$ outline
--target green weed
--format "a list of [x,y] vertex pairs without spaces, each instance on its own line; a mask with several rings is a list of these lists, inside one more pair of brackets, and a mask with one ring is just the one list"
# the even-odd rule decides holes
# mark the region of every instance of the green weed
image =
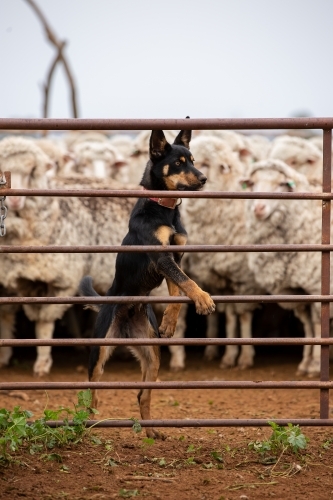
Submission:
[[[74,405],[74,409],[62,407],[56,410],[52,410],[44,409],[44,413],[43,417],[33,422],[28,421],[33,415],[32,411],[22,410],[20,406],[17,406],[11,411],[4,409],[0,409],[0,464],[8,463],[11,459],[11,454],[17,451],[22,447],[28,449],[30,454],[34,455],[43,451],[51,450],[57,446],[71,445],[81,442],[87,431],[85,423],[92,411],[91,406],[92,399],[90,390],[78,392],[78,402]],[[51,427],[46,423],[50,420],[60,420],[61,416],[64,422],[63,426],[55,427]],[[49,460],[56,459],[56,454],[47,455]],[[71,424],[68,422],[72,420]]]
[[301,450],[305,449],[309,439],[305,437],[298,425],[294,425],[289,423],[287,427],[281,426],[273,422],[268,422],[272,430],[272,434],[268,440],[264,441],[255,441],[248,444],[249,448],[263,455],[268,452],[279,453],[286,451],[290,451],[296,454]]

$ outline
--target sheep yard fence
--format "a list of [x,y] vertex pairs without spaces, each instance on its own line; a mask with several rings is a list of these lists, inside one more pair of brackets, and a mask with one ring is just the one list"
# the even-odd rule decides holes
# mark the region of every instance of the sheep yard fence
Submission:
[[[330,254],[333,250],[330,240],[331,222],[331,201],[333,197],[331,190],[331,163],[333,118],[280,118],[276,119],[0,119],[0,130],[51,130],[55,131],[76,130],[150,130],[154,129],[173,130],[187,129],[198,130],[242,130],[315,129],[323,131],[323,175],[322,192],[301,193],[290,192],[286,193],[212,192],[182,192],[183,198],[245,199],[302,199],[322,200],[322,244],[250,245],[176,245],[163,247],[164,251],[202,252],[321,252],[321,295],[230,295],[212,296],[214,302],[233,303],[255,302],[263,304],[267,303],[288,302],[321,303],[321,338],[228,338],[113,339],[0,339],[0,346],[85,346],[102,345],[106,346],[133,345],[222,345],[321,345],[321,369],[319,381],[236,381],[118,382],[0,382],[0,390],[77,389],[168,389],[319,389],[320,418],[298,419],[274,419],[280,426],[289,423],[307,426],[333,426],[333,419],[329,418],[329,390],[333,388],[333,383],[329,377],[329,348],[333,341],[330,337],[330,304],[333,300],[330,289]],[[11,189],[10,172],[0,172],[0,225],[1,237],[5,231],[6,208],[2,208],[6,196],[18,196],[129,197],[136,198],[145,197],[179,197],[179,192],[167,191],[68,189]],[[136,297],[0,297],[0,304],[69,304],[140,303],[191,303],[187,297]],[[160,246],[28,246],[0,245],[0,253],[82,253],[97,252],[101,253],[138,252],[160,252]],[[139,421],[142,427],[197,427],[264,426],[269,424],[267,419],[173,419],[161,420]],[[133,427],[133,420],[110,420],[101,422],[88,421],[87,425],[94,425],[102,427]],[[49,422],[50,426],[61,425],[62,421]]]

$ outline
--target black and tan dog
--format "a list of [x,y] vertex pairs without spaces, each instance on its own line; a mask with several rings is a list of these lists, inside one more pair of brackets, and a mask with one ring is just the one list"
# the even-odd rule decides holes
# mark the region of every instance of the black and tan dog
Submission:
[[[208,314],[214,311],[215,306],[210,296],[205,292],[180,269],[182,254],[163,252],[154,253],[119,253],[116,260],[115,278],[106,296],[148,296],[152,290],[160,286],[165,277],[170,296],[178,296],[183,293],[194,301],[197,314]],[[175,190],[180,191],[201,189],[206,181],[206,177],[194,167],[193,158],[189,150],[191,131],[181,131],[172,145],[166,141],[163,131],[156,130],[152,132],[150,139],[150,159],[145,170],[141,183],[145,190]],[[95,327],[95,338],[124,338],[171,337],[174,333],[181,304],[169,304],[166,308],[159,329],[151,304],[132,304],[109,304],[98,306],[99,311]],[[181,222],[177,199],[169,198],[140,198],[134,207],[129,222],[129,231],[121,244],[126,245],[159,245],[186,244],[187,234]],[[137,346],[129,348],[140,361],[143,381],[156,381],[160,363],[159,348],[155,346]],[[92,347],[89,362],[89,381],[98,381],[102,375],[105,363],[112,353],[115,347]],[[151,390],[145,389],[138,393],[141,417],[144,421],[150,419],[150,408]],[[86,277],[81,281],[80,292],[82,296],[99,296],[92,287],[92,278]],[[158,437],[159,433],[151,428],[146,428],[148,437]],[[93,390],[93,408],[97,407],[97,392]]]

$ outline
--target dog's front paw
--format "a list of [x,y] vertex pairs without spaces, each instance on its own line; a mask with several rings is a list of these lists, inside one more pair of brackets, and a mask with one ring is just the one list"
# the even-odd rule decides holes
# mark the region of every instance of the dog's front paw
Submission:
[[168,338],[173,337],[176,328],[177,320],[175,321],[171,320],[165,316],[164,315],[161,324],[159,328],[159,333],[161,337]]
[[201,290],[200,294],[195,298],[195,305],[197,314],[206,315],[210,314],[215,311],[215,304],[211,298],[209,294]]

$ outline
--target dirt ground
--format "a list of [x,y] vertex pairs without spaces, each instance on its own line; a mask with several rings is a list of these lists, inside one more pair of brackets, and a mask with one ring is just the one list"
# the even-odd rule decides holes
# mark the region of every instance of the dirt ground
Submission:
[[[153,499],[230,499],[312,499],[316,500],[333,498],[333,428],[302,428],[302,432],[310,439],[307,449],[299,455],[285,453],[274,463],[265,462],[258,453],[249,449],[248,445],[251,441],[267,439],[272,432],[267,428],[252,428],[184,429],[171,428],[163,430],[166,437],[164,441],[146,442],[144,431],[136,435],[131,429],[101,429],[93,432],[100,440],[99,445],[87,438],[81,445],[55,450],[63,462],[46,460],[38,455],[30,455],[26,452],[17,452],[17,462],[7,467],[0,467],[0,499],[102,499],[135,497]],[[315,418],[319,416],[319,390],[213,390],[208,389],[187,391],[175,390],[153,391],[152,416],[157,419],[164,418]],[[168,371],[168,352],[163,350],[160,380],[296,380],[295,371],[300,358],[300,351],[288,352],[282,349],[278,352],[273,350],[259,351],[254,368],[247,371],[234,370],[222,371],[218,366],[218,360],[207,364],[202,359],[201,352],[195,349],[189,353],[186,372],[174,374]],[[77,401],[76,391],[48,391],[26,391],[23,395],[18,393],[0,393],[0,408],[11,409],[17,405],[32,411],[35,417],[40,417],[46,404],[51,408],[70,406]],[[46,381],[85,381],[86,352],[60,349],[54,352],[54,366]],[[140,418],[134,390],[120,391],[112,390],[102,392],[99,418]],[[103,380],[118,381],[137,381],[140,377],[138,363],[118,360],[108,362]],[[33,353],[28,360],[16,358],[10,367],[0,372],[0,381],[33,381],[32,371]]]

